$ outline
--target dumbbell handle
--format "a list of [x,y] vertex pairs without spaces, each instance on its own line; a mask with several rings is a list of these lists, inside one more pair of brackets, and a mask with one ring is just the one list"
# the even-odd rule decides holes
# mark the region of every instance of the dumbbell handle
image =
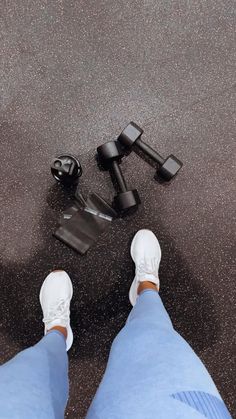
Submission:
[[112,161],[111,165],[111,169],[112,169],[119,187],[121,192],[126,192],[128,188],[127,187],[125,180],[121,171],[118,163],[116,162],[118,161]]
[[157,153],[154,149],[142,141],[141,138],[138,138],[135,143],[139,148],[153,160],[159,164],[162,165],[165,161],[162,156]]

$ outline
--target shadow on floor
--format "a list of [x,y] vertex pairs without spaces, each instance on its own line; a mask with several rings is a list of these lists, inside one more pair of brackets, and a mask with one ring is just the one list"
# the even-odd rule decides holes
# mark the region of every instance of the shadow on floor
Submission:
[[[106,361],[112,340],[124,324],[130,309],[127,296],[129,285],[132,280],[133,274],[128,252],[129,243],[127,243],[127,258],[122,267],[118,266],[119,276],[128,277],[126,284],[116,281],[116,272],[112,271],[110,278],[97,278],[97,272],[101,272],[104,261],[104,255],[96,255],[96,269],[89,268],[89,278],[87,278],[86,266],[90,266],[94,263],[92,250],[83,258],[50,236],[55,228],[59,212],[67,207],[70,203],[70,194],[55,184],[48,192],[47,201],[54,212],[54,217],[47,206],[42,218],[42,227],[45,237],[45,247],[32,258],[23,263],[1,264],[1,296],[0,317],[2,321],[2,331],[10,345],[11,341],[16,342],[22,349],[37,342],[41,338],[43,329],[40,323],[42,316],[38,298],[41,280],[50,270],[61,266],[71,274],[72,278],[76,277],[76,270],[84,268],[79,286],[76,283],[72,308],[72,326],[75,331],[75,341],[71,353],[71,357],[88,358],[92,360],[99,349],[99,356]],[[172,244],[172,253],[163,252],[161,268],[161,278],[164,278],[161,295],[176,328],[198,352],[212,345],[217,339],[219,332],[219,324],[214,314],[214,304],[207,289],[200,284],[197,278],[193,278],[186,262],[180,254],[174,249]],[[165,237],[165,245],[168,249],[169,237]],[[105,257],[109,264],[109,248]],[[100,288],[104,286],[104,295]],[[100,290],[98,294],[95,283]],[[104,343],[98,346],[98,342]]]

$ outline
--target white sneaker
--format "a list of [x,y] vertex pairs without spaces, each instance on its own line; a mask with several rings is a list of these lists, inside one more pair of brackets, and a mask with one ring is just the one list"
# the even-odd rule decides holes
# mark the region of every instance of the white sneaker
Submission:
[[53,326],[59,326],[67,328],[67,336],[66,345],[67,351],[71,348],[73,341],[73,333],[70,324],[70,302],[72,298],[73,292],[73,288],[72,283],[68,274],[64,271],[54,271],[47,276],[42,285],[40,292],[40,301],[43,313],[43,321],[45,324],[45,335]]
[[136,267],[135,277],[131,286],[129,293],[129,298],[132,305],[134,306],[136,302],[138,296],[137,292],[140,282],[148,281],[152,282],[157,285],[158,290],[160,285],[158,272],[161,258],[161,249],[158,241],[156,237],[152,231],[146,229],[142,229],[137,232],[134,237],[132,241],[130,253]]

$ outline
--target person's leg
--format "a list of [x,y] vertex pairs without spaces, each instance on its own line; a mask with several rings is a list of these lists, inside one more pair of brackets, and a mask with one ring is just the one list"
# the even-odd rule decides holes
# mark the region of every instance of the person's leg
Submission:
[[39,343],[32,347],[21,352],[8,362],[0,367],[0,417],[4,419],[46,419],[63,418],[68,397],[68,360],[66,351],[72,344],[73,336],[70,330],[69,317],[69,306],[72,295],[72,285],[68,276],[64,271],[51,273],[45,280],[40,293],[40,299],[44,315],[45,331],[45,336]]
[[26,419],[39,418],[45,419],[56,418],[63,418],[68,396],[68,364],[65,338],[60,332],[55,330],[49,333],[36,345],[18,354],[11,360],[0,367],[0,417],[7,419],[11,419],[22,418]]
[[[136,260],[136,276],[130,292],[131,300],[135,305],[125,326],[114,341],[104,377],[87,415],[87,419],[191,419],[207,417],[212,419],[231,418],[208,372],[198,357],[182,337],[174,330],[170,319],[155,288],[159,288],[158,274],[155,278],[153,266],[158,269],[159,263],[152,260],[148,263],[142,261],[143,267],[137,266]],[[149,287],[147,281],[152,281],[154,286]],[[147,256],[150,252],[147,245]],[[148,241],[152,241],[152,237],[148,237]],[[156,257],[160,257],[160,251]],[[140,291],[140,297],[136,296]],[[147,287],[143,286],[146,281]]]

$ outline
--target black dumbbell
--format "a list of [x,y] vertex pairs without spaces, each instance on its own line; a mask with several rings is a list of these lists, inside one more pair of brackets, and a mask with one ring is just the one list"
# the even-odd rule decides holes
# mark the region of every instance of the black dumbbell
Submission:
[[99,163],[103,169],[110,171],[111,175],[113,174],[119,189],[119,193],[114,197],[113,205],[118,212],[124,213],[136,208],[141,203],[137,189],[128,190],[127,186],[119,165],[124,154],[121,149],[118,143],[114,141],[110,141],[98,147],[97,150]]
[[55,158],[52,163],[51,167],[51,171],[54,178],[59,182],[65,185],[69,186],[75,184],[78,180],[78,179],[82,174],[82,170],[81,165],[79,161],[76,157],[66,154],[68,155],[61,155]]
[[144,152],[147,156],[153,160],[160,166],[156,173],[166,180],[171,180],[175,176],[182,166],[182,162],[173,155],[169,156],[165,159],[153,149],[148,145],[142,141],[141,136],[143,134],[143,130],[139,126],[133,122],[130,122],[127,126],[122,132],[118,138],[118,141],[124,146],[129,149],[135,145]]

